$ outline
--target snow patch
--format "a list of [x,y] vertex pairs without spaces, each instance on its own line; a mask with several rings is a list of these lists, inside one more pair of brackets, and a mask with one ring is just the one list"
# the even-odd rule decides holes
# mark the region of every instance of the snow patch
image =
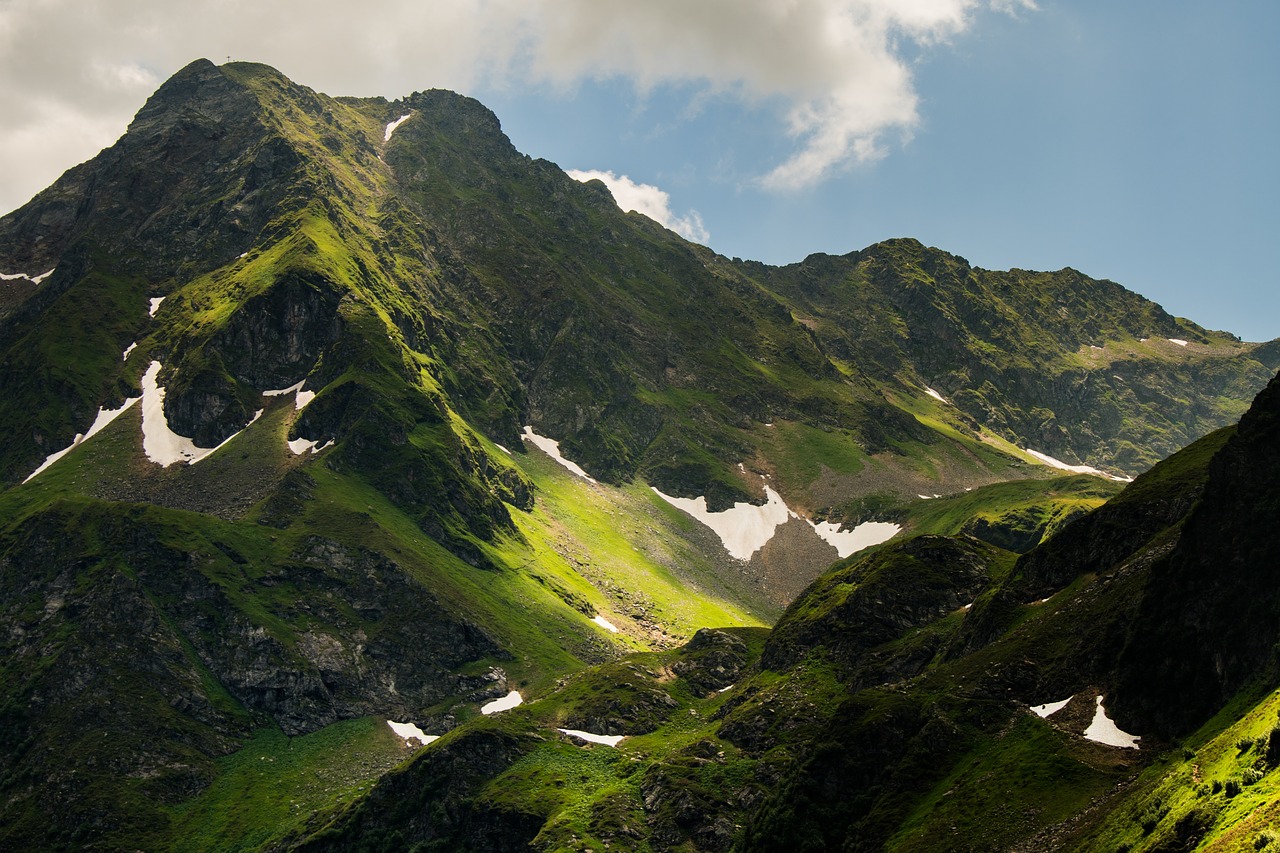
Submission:
[[1065,707],[1075,696],[1069,696],[1068,698],[1060,701],[1047,703],[1039,706],[1032,706],[1030,710],[1042,718],[1046,718]]
[[495,443],[495,447],[509,456],[513,455],[509,449],[504,446],[500,444]]
[[669,496],[655,488],[651,487],[654,492],[665,501],[689,514],[715,532],[730,555],[741,560],[747,560],[771,539],[776,529],[794,515],[781,498],[771,487],[764,486],[768,501],[762,507],[743,502],[735,503],[733,507],[720,512],[709,512],[705,496],[689,499]]
[[934,389],[925,386],[924,389],[928,395],[944,403],[949,403],[949,401]]
[[597,482],[580,467],[575,463],[563,457],[559,449],[559,442],[534,433],[531,426],[525,425],[522,437],[524,441],[532,443],[558,463],[574,474],[592,483]]
[[724,693],[729,691],[733,689],[735,685],[731,685],[721,688],[716,691],[718,693]]
[[[672,497],[651,486],[659,497],[692,516],[715,532],[730,555],[745,562],[772,538],[777,528],[789,519],[802,517],[787,506],[779,494],[765,484],[767,502],[761,506],[740,502],[722,512],[710,512],[704,495],[693,499]],[[863,522],[850,530],[842,531],[839,524],[825,521],[817,524],[808,519],[804,519],[819,537],[836,549],[841,558],[867,547],[885,542],[901,531],[901,526],[886,522]]]
[[23,273],[5,274],[0,272],[0,280],[11,281],[13,280],[24,279],[38,285],[54,273],[55,269],[51,269],[43,273],[33,276]]
[[1101,695],[1096,698],[1096,709],[1094,717],[1090,725],[1084,733],[1084,738],[1103,744],[1120,748],[1126,748],[1139,749],[1137,742],[1142,738],[1121,731],[1107,715],[1103,703],[1105,698]]
[[387,124],[384,133],[384,142],[389,141],[395,130],[402,124],[411,117],[410,114],[406,114]]
[[1168,341],[1172,343],[1181,347],[1184,347],[1188,346],[1189,342],[1183,339],[1179,339],[1169,338]]
[[99,432],[141,399],[141,397],[127,398],[120,408],[112,410],[100,408],[95,420],[86,433],[76,435],[69,446],[46,457],[45,461],[22,482],[26,483],[60,459],[81,443]]
[[407,742],[416,738],[422,745],[426,745],[438,740],[440,736],[428,735],[421,731],[419,727],[412,723],[400,723],[390,720],[386,720],[388,726],[399,736]]
[[1095,345],[1090,345],[1090,349],[1093,350],[1101,350],[1104,348],[1103,347]]
[[138,346],[137,342],[133,342],[123,351],[122,356],[122,361],[127,361],[129,356]]
[[839,525],[830,522],[810,523],[818,535],[837,550],[839,557],[844,558],[864,548],[883,543],[899,533],[902,529],[899,525],[888,522],[868,521],[860,524],[848,531],[841,531]]
[[166,297],[149,298],[149,316],[154,317],[162,304]]
[[[211,454],[239,435],[239,430],[213,448],[198,448],[191,439],[173,432],[168,425],[163,406],[166,390],[157,383],[162,363],[153,360],[142,378],[142,403],[143,413],[142,424],[144,452],[148,459],[165,467],[178,462],[194,464]],[[258,410],[249,423],[251,424],[261,416],[263,410]]]
[[315,453],[316,449],[317,441],[298,438],[287,442],[289,449],[296,455],[302,455],[307,452]]
[[1081,474],[1088,474],[1101,477],[1120,482],[1132,482],[1132,478],[1114,475],[1086,465],[1071,465],[1041,452],[1028,448],[1023,448],[1026,452],[1044,464],[1058,469]]
[[575,738],[594,743],[615,747],[622,740],[624,736],[618,735],[615,736],[595,734],[579,730],[559,728],[558,731]]
[[598,614],[592,617],[591,621],[600,627],[612,633],[619,633],[619,629],[603,617]]
[[481,709],[482,714],[489,715],[511,709],[520,705],[523,701],[521,694],[517,691],[513,690],[504,697],[492,701],[482,706]]
[[302,390],[306,380],[305,378],[295,384],[283,389],[270,390],[262,392],[262,396],[283,396],[291,393],[295,395],[295,410],[301,410],[316,397],[316,392]]

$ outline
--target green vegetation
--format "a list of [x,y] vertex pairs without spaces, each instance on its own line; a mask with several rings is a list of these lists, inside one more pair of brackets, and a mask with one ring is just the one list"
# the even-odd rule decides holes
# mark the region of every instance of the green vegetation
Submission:
[[[1143,610],[1232,430],[1212,434],[1126,488],[1033,465],[1025,447],[1130,473],[1237,416],[1280,360],[1280,351],[1204,330],[1110,283],[1075,273],[989,272],[908,239],[780,268],[724,259],[618,207],[605,191],[517,153],[481,104],[444,91],[418,92],[400,101],[326,97],[258,64],[194,62],[161,88],[118,144],[0,222],[0,255],[42,258],[58,273],[13,301],[0,319],[0,477],[0,834],[0,845],[36,849],[257,849],[286,846],[460,849],[479,831],[496,847],[673,849],[867,846],[950,849],[1018,844],[1075,816],[1091,842],[1161,850],[1188,839],[1267,850],[1280,738],[1273,697],[1241,699],[1174,753],[1124,760],[1024,711],[1032,695],[1104,685],[1158,619]],[[908,535],[837,564],[785,609],[777,590],[799,590],[833,553],[803,524],[748,562],[731,559],[708,530],[655,495],[649,485],[721,508],[775,491],[811,521],[898,520]],[[162,361],[166,418],[203,447],[235,437],[199,464],[161,468],[144,458],[138,406],[25,485],[35,465],[136,389],[149,361]],[[581,480],[519,440],[525,424],[552,438],[599,482]],[[409,749],[382,723],[389,716],[445,736],[425,749]],[[479,715],[481,703],[515,688],[526,704],[493,718]],[[617,749],[575,741],[555,728],[627,735]],[[311,399],[264,395],[302,380]],[[322,442],[320,453],[293,454],[288,440]],[[387,120],[411,115],[388,141]]]

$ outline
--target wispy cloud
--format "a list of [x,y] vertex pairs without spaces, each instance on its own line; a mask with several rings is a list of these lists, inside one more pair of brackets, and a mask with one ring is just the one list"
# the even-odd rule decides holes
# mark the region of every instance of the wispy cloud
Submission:
[[677,0],[387,0],[368,0],[357,10],[337,0],[224,0],[194,5],[158,0],[10,0],[0,7],[0,129],[0,211],[16,206],[71,165],[113,141],[158,81],[196,57],[250,59],[271,63],[298,81],[333,94],[402,94],[432,85],[467,90],[486,85],[573,84],[584,79],[610,77],[629,79],[641,91],[669,84],[694,85],[698,97],[725,97],[751,104],[783,104],[778,121],[795,140],[795,151],[780,164],[760,166],[765,186],[781,189],[808,186],[847,165],[884,155],[887,139],[907,136],[918,121],[917,100],[904,50],[909,43],[926,48],[967,29],[981,7],[1007,12],[1035,8],[1029,0]]
[[710,239],[699,212],[692,210],[682,216],[675,215],[670,206],[670,197],[667,192],[653,185],[636,182],[626,175],[618,175],[611,171],[589,170],[566,170],[568,176],[582,182],[598,179],[606,184],[619,207],[625,211],[636,211],[656,221],[690,241],[706,245]]

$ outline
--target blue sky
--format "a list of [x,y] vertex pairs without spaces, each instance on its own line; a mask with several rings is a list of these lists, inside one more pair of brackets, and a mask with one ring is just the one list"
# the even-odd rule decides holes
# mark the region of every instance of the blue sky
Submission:
[[477,94],[498,113],[517,148],[571,168],[611,170],[667,190],[675,213],[697,210],[717,252],[779,264],[797,261],[812,251],[841,254],[889,237],[912,236],[988,268],[1074,269],[1114,280],[1155,300],[1172,313],[1257,341],[1280,336],[1280,274],[1271,250],[1280,242],[1280,3],[1041,3],[1014,16],[991,12],[946,44],[917,52],[912,64],[921,118],[906,142],[890,142],[884,157],[850,166],[811,187],[783,193],[759,187],[758,176],[792,149],[765,103],[749,109],[729,98],[709,98],[697,109],[689,86],[669,86],[641,95],[623,78],[584,82],[571,92],[488,91]]
[[89,7],[66,0],[13,0],[0,9],[0,114],[0,209],[14,208],[63,170],[113,141],[158,82],[194,57],[253,59],[275,65],[297,81],[332,94],[393,96],[436,86],[467,92],[494,109],[517,148],[570,169],[605,170],[664,191],[671,216],[701,223],[710,246],[727,255],[787,264],[815,251],[846,253],[887,237],[913,236],[989,268],[1076,269],[1112,279],[1197,322],[1257,340],[1280,336],[1280,285],[1273,260],[1280,172],[1274,152],[1280,124],[1280,4],[1270,0],[1227,2],[958,0],[577,0],[366,0],[359,18],[337,0],[220,1],[191,9],[157,0],[103,0]]

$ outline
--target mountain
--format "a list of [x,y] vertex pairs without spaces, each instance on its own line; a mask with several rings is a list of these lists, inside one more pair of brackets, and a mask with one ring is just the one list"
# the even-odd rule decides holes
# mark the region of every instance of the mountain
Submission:
[[[452,821],[424,830],[378,817],[388,845],[394,836],[502,849],[512,832],[546,833],[548,816],[584,807],[577,783],[554,793],[560,772],[612,780],[614,761],[581,753],[541,725],[650,737],[690,718],[622,788],[595,837],[647,838],[652,845],[758,843],[792,830],[772,794],[804,785],[812,758],[806,738],[849,719],[904,713],[904,726],[874,736],[904,748],[937,710],[912,696],[883,706],[848,698],[905,678],[939,679],[994,649],[1021,648],[1025,600],[1082,567],[1054,554],[1111,543],[1115,554],[1134,554],[1129,528],[1163,536],[1200,493],[1173,476],[1182,499],[1167,506],[1130,497],[1164,489],[1158,458],[1233,422],[1280,366],[1280,342],[1246,343],[1171,315],[1136,294],[1072,271],[988,271],[908,238],[779,268],[719,256],[619,207],[601,182],[577,183],[556,166],[518,153],[483,106],[440,90],[395,100],[327,97],[287,80],[273,68],[196,61],[165,82],[115,144],[0,220],[0,842],[22,849],[159,849],[320,842],[368,826],[373,805],[406,790]],[[1239,689],[1266,642],[1245,626],[1223,675],[1199,655],[1185,659],[1204,689],[1200,705],[1145,706],[1139,672],[1155,653],[1134,637],[1114,674],[1117,708],[1156,731],[1183,730]],[[1221,614],[1249,596],[1258,578],[1205,592],[1211,605],[1191,636],[1210,654]],[[1108,600],[1091,631],[1119,630],[1109,607],[1155,622],[1186,603],[1153,590],[1121,607]],[[407,721],[447,738],[415,760],[383,720]],[[1055,685],[1105,674],[1095,658],[1066,656]],[[526,711],[482,714],[482,705],[518,692]],[[523,782],[490,803],[494,775],[515,772]],[[756,692],[707,695],[750,673]],[[724,709],[725,739],[703,728],[702,717]],[[895,765],[861,757],[872,786]],[[1169,571],[1197,577],[1208,555]],[[867,820],[848,811],[824,831]],[[986,737],[987,716],[964,737]]]
[[[1023,557],[968,537],[916,536],[835,566],[790,607],[771,632],[701,631],[682,649],[583,672],[528,707],[459,728],[384,777],[358,805],[318,819],[274,848],[331,851],[362,849],[909,850],[1273,850],[1280,790],[1280,687],[1276,536],[1259,518],[1276,506],[1280,383],[1276,377],[1236,428],[1217,431],[1146,472],[1117,497]],[[1228,527],[1207,559],[1205,531],[1217,523]],[[581,730],[627,736],[609,744],[585,740]]]

